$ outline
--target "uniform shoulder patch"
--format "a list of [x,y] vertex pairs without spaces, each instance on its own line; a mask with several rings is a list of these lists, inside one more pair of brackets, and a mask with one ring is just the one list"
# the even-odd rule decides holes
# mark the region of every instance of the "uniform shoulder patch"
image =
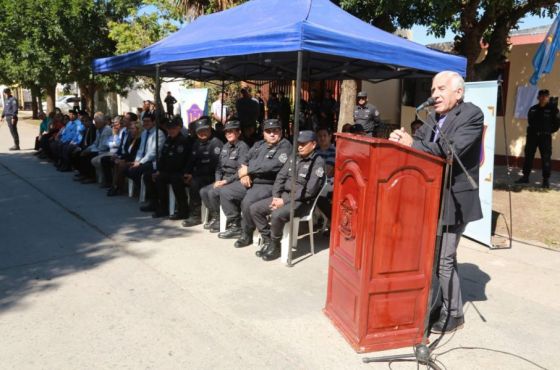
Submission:
[[315,174],[318,176],[316,177],[322,178],[324,174],[324,168],[322,167],[318,167],[315,172]]
[[288,159],[288,155],[285,153],[281,153],[279,157],[280,158],[278,158],[281,163],[286,163],[286,162]]
[[215,147],[214,150],[214,154],[218,155],[219,153],[220,155],[221,149],[220,147],[219,147]]

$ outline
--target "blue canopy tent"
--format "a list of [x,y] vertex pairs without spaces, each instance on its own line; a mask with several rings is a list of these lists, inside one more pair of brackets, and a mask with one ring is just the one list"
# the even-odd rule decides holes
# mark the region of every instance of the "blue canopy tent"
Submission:
[[327,0],[253,0],[228,10],[200,17],[177,32],[144,49],[121,55],[93,60],[94,73],[118,72],[139,75],[155,75],[155,65],[161,65],[162,76],[179,77],[200,80],[242,80],[271,79],[294,80],[297,73],[297,52],[304,51],[304,63],[306,67],[306,79],[314,80],[329,79],[383,79],[404,76],[428,76],[443,70],[453,70],[465,76],[466,62],[464,58],[433,50],[376,28],[351,15]]
[[[452,70],[464,76],[466,71],[466,59],[434,50],[378,29],[349,14],[328,0],[253,0],[228,10],[200,17],[172,35],[144,49],[126,54],[93,60],[93,73],[118,73],[156,77],[156,98],[159,102],[159,76],[184,78],[202,81],[219,80],[296,80],[295,112],[299,111],[302,78],[304,73],[307,80],[344,79],[373,80],[408,77],[429,77],[442,70]],[[295,113],[294,126],[294,138],[299,135],[299,115]],[[295,188],[296,169],[293,165],[291,189]],[[293,147],[292,159],[297,156],[297,146]],[[292,222],[294,214],[292,198],[290,217]],[[294,236],[290,232],[290,246]],[[291,252],[287,260],[291,266]]]

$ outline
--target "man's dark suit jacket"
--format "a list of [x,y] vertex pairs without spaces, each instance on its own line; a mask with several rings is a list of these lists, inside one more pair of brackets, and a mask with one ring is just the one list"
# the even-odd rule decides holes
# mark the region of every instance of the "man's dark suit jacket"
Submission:
[[[442,127],[441,132],[448,138],[465,167],[478,185],[479,179],[479,166],[482,141],[484,118],[482,111],[476,106],[470,103],[460,103],[448,113]],[[473,190],[465,175],[456,161],[454,161],[451,178],[451,192],[445,192],[452,197],[446,201],[444,220],[444,225],[457,225],[463,224],[483,218],[478,190]],[[440,135],[432,142],[434,135],[429,126],[437,127],[437,119],[434,111],[428,115],[427,123],[417,130],[414,136],[413,147],[440,157],[446,158],[446,146]]]

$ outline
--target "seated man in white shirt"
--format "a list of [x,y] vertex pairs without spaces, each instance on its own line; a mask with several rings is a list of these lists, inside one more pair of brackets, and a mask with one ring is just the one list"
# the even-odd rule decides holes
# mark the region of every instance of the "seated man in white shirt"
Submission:
[[[218,95],[218,99],[212,103],[211,108],[211,117],[215,122],[224,124],[227,120],[229,113],[229,107],[222,100],[222,95],[220,92]],[[228,92],[224,92],[223,99],[226,100],[228,96]]]
[[74,179],[76,181],[80,181],[84,184],[95,183],[95,169],[91,162],[92,159],[100,154],[108,151],[109,149],[107,142],[112,132],[111,128],[108,124],[110,120],[106,118],[102,112],[96,112],[94,116],[94,123],[96,132],[95,141],[90,145],[83,149],[79,154],[78,164],[77,168],[79,172]]
[[[139,188],[142,175],[146,191],[146,203],[141,206],[140,210],[146,212],[154,212],[156,203],[155,200],[156,195],[155,188],[151,175],[155,172],[155,166],[156,156],[160,154],[166,138],[165,133],[160,129],[156,131],[155,124],[155,116],[147,112],[143,117],[143,125],[144,131],[142,132],[140,145],[134,163],[126,171],[126,176],[132,179]],[[156,136],[157,138],[157,155],[156,152]]]

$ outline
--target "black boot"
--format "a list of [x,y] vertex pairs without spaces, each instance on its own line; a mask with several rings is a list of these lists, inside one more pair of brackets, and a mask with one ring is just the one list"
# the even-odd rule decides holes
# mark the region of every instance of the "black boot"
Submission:
[[204,223],[203,228],[207,230],[209,230],[210,229],[212,224],[216,222],[217,219],[218,221],[218,226],[219,224],[219,215],[216,213],[211,212],[208,222]]
[[529,182],[529,176],[527,176],[523,175],[522,177],[515,181],[515,184],[528,184]]
[[182,226],[185,227],[190,227],[198,225],[202,223],[201,216],[199,215],[191,215],[191,216],[182,222]]
[[551,188],[550,187],[550,183],[548,178],[544,179],[543,178],[542,187],[542,188],[547,189]]
[[262,241],[261,248],[255,252],[255,255],[258,257],[262,257],[267,249],[270,248],[271,241],[269,236],[267,236],[261,235],[262,239]]
[[220,229],[220,220],[221,219],[217,218],[210,224],[209,231],[212,233],[219,233]]
[[253,244],[252,231],[251,233],[244,231],[240,239],[239,239],[234,243],[234,247],[236,248],[240,248],[248,246],[252,244]]
[[281,240],[279,239],[272,239],[268,248],[263,252],[262,259],[265,261],[269,261],[274,260],[280,257],[281,253]]
[[241,236],[242,232],[241,226],[240,226],[239,222],[232,222],[226,230],[218,234],[218,237],[222,239],[229,239],[238,238]]

